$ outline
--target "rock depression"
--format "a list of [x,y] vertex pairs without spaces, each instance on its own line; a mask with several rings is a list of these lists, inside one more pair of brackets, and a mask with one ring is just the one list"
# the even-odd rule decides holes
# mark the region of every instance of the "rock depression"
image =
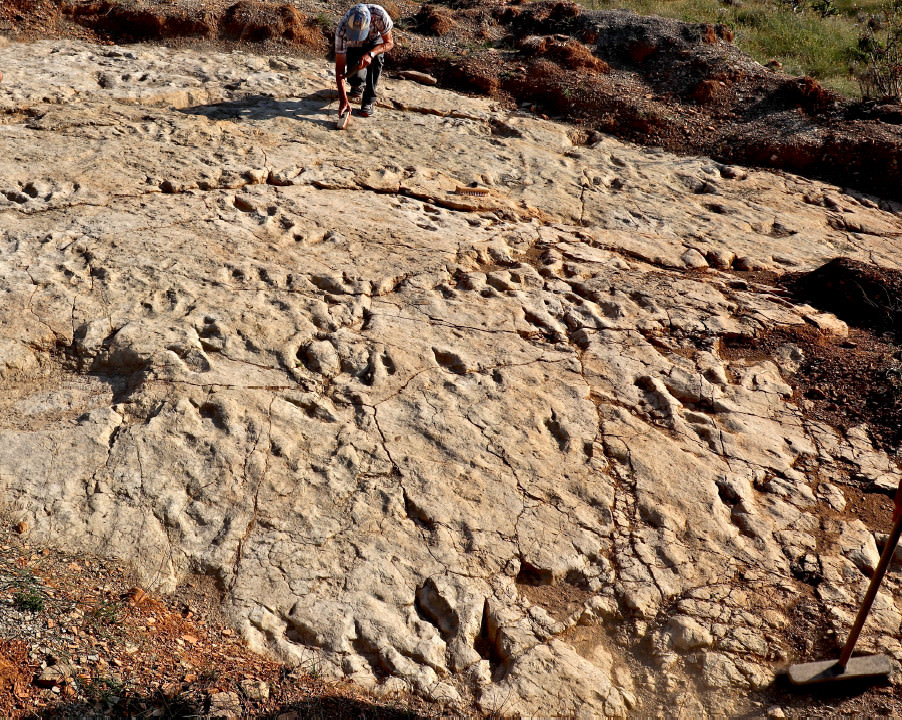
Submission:
[[[337,133],[329,64],[240,54],[44,42],[0,49],[0,147],[0,383],[0,480],[8,521],[27,521],[31,541],[116,556],[136,566],[150,588],[165,593],[193,573],[213,576],[232,620],[254,647],[387,692],[406,687],[431,698],[512,714],[723,713],[757,709],[777,670],[814,648],[793,645],[791,628],[808,612],[820,636],[845,635],[878,552],[871,530],[845,510],[847,487],[891,493],[901,477],[894,460],[873,447],[865,427],[834,428],[802,411],[787,380],[803,358],[790,342],[771,357],[737,352],[743,341],[778,328],[815,327],[827,342],[847,331],[836,317],[790,301],[734,270],[810,270],[837,255],[899,267],[900,207],[809,180],[640,149],[609,138],[578,146],[563,127],[471,98],[388,78],[377,116]],[[889,574],[861,643],[901,658],[898,576]],[[458,191],[474,183],[489,190],[485,197]]]

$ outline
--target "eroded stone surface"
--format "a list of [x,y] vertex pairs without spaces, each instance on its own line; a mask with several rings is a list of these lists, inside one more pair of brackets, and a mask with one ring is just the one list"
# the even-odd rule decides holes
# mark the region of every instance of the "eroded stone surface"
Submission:
[[[824,622],[841,635],[851,622],[877,548],[864,526],[847,521],[825,529],[821,514],[845,505],[835,481],[850,472],[874,488],[894,488],[900,476],[893,461],[873,448],[864,427],[841,431],[802,416],[783,374],[798,360],[791,347],[773,359],[727,360],[722,339],[805,322],[841,334],[842,323],[723,272],[727,268],[807,269],[839,254],[899,267],[900,218],[823,184],[633,148],[610,139],[576,147],[563,127],[410,82],[388,80],[378,116],[336,134],[330,67],[296,60],[166,50],[41,43],[0,49],[3,159],[0,163],[0,382],[3,386],[0,479],[10,519],[27,521],[32,540],[124,557],[158,590],[173,589],[188,572],[213,575],[236,624],[254,646],[385,691],[404,686],[448,702],[475,702],[486,712],[609,715],[682,708],[687,717],[744,710],[790,656],[784,631],[799,597],[816,597],[833,612]],[[893,574],[877,600],[867,642],[902,658]],[[485,197],[457,192],[473,183],[490,189]]]

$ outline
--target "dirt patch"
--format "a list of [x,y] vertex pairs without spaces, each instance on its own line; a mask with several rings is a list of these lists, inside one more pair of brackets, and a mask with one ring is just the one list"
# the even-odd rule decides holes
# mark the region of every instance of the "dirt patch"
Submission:
[[0,713],[5,717],[11,717],[15,708],[19,704],[17,699],[23,697],[27,694],[27,687],[34,672],[34,663],[29,661],[27,644],[18,640],[0,639]]
[[518,582],[516,586],[520,594],[525,597],[533,604],[542,608],[553,618],[559,621],[567,618],[584,607],[586,602],[595,594],[566,583],[556,585],[544,584],[532,584],[524,582]]
[[808,326],[776,328],[757,337],[727,337],[722,341],[721,354],[726,360],[743,359],[757,361],[772,358],[779,349],[790,343],[801,351],[803,359],[796,373],[787,378],[794,388],[794,399],[805,413],[843,431],[865,422],[876,445],[893,455],[902,440],[902,365],[899,346],[892,340],[865,329],[852,329],[846,339],[830,335]]
[[850,483],[845,483],[841,489],[848,503],[839,517],[847,521],[860,519],[871,531],[888,533],[892,526],[893,501],[891,497],[880,493],[866,492]]

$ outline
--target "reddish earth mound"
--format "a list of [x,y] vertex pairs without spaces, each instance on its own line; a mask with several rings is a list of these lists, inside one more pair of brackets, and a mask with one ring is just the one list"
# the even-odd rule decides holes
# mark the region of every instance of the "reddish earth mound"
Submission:
[[544,58],[552,61],[563,68],[571,70],[595,71],[604,73],[611,72],[608,64],[593,54],[585,45],[573,40],[559,41],[552,37],[530,36],[520,43],[519,50],[524,57],[535,58]]
[[788,276],[783,282],[800,299],[822,309],[833,313],[850,325],[879,332],[893,332],[897,339],[902,339],[902,271],[884,268],[843,257],[838,257],[809,273]]
[[327,46],[327,37],[320,25],[298,12],[291,4],[256,0],[240,0],[235,4],[211,3],[184,5],[178,3],[138,4],[113,0],[87,0],[57,3],[52,0],[9,0],[0,7],[0,33],[7,24],[20,31],[14,34],[27,39],[50,35],[74,36],[85,39],[122,43],[160,41],[173,38],[182,38],[215,41],[263,43],[269,41],[276,41],[309,51],[324,52]]
[[419,31],[428,35],[443,36],[448,34],[456,25],[450,13],[442,9],[429,5],[424,5],[415,17],[416,26]]
[[194,36],[210,38],[216,35],[216,18],[209,13],[200,15],[173,8],[168,10],[160,8],[141,8],[124,6],[112,0],[89,1],[62,5],[60,10],[75,22],[99,34],[115,38],[121,42],[159,39],[166,37],[190,37]]
[[323,34],[319,28],[313,25],[291,5],[266,3],[255,0],[241,0],[226,10],[220,24],[221,31],[227,36],[239,41],[260,42],[279,39],[304,46],[314,48],[322,44]]

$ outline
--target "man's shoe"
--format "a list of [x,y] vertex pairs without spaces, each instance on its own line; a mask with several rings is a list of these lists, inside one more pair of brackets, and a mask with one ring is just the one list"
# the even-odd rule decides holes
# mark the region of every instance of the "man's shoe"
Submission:
[[372,117],[375,113],[375,108],[374,103],[369,103],[361,107],[360,112],[361,116],[366,117]]
[[363,90],[361,86],[351,86],[348,96],[350,101],[356,101],[362,99]]

